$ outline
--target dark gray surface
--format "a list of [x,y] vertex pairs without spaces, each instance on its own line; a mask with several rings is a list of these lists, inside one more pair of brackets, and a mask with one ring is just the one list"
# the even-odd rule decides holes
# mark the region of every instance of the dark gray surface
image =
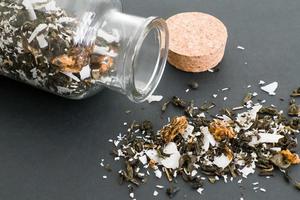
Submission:
[[[123,129],[122,122],[137,119],[151,119],[157,128],[167,120],[167,116],[175,116],[175,111],[168,111],[163,119],[160,119],[159,103],[152,105],[145,104],[135,105],[119,94],[106,90],[94,97],[83,101],[72,101],[60,98],[32,88],[8,79],[0,77],[0,103],[1,107],[0,116],[0,200],[87,200],[110,199],[128,199],[128,192],[126,186],[118,186],[117,175],[108,173],[99,167],[100,157],[112,162],[109,154],[111,147],[107,140],[115,136]],[[189,74],[178,71],[169,66],[156,93],[162,94],[167,98],[173,95],[177,95],[195,99],[198,104],[210,98],[219,88],[228,87],[233,89],[220,95],[216,102],[219,106],[233,106],[239,104],[244,94],[248,91],[256,91],[271,104],[279,105],[282,109],[286,109],[287,102],[280,102],[279,97],[288,98],[291,89],[300,85],[300,62],[299,58],[300,46],[300,0],[143,0],[126,0],[124,9],[129,12],[144,16],[155,15],[167,17],[179,12],[188,11],[201,11],[213,14],[221,19],[229,29],[229,41],[224,61],[220,66],[221,71],[217,73]],[[278,173],[274,178],[270,179],[261,178],[254,175],[243,181],[245,199],[299,199],[300,193],[284,182]],[[194,192],[185,184],[178,181],[182,189],[176,199],[182,199],[185,193],[189,199],[239,199],[241,191],[237,184],[229,184],[219,183],[215,185],[206,184],[204,194],[201,196]],[[260,79],[270,82],[279,81],[280,85],[277,96],[269,98],[259,90],[257,84]],[[137,199],[153,199],[152,195],[156,181],[141,187],[136,194]],[[186,83],[191,79],[198,80],[200,84],[199,90],[185,94]],[[267,188],[267,193],[255,192],[251,189],[253,181],[259,181],[262,187]],[[300,168],[295,166],[293,176],[300,178]],[[236,45],[243,45],[247,50],[243,51],[236,49]],[[129,109],[134,112],[127,116],[124,111]],[[166,199],[162,191],[160,191],[159,199]],[[104,174],[108,175],[108,180],[101,180]],[[225,103],[222,99],[225,95],[229,98]],[[250,84],[254,86],[250,90],[245,87]],[[113,167],[119,169],[119,164]],[[243,64],[248,61],[248,65]]]

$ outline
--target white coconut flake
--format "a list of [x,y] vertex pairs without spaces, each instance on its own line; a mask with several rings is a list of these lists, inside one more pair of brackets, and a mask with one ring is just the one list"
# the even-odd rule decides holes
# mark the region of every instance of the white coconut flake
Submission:
[[160,102],[163,98],[163,96],[159,95],[152,95],[147,98],[148,103],[156,102]]
[[266,189],[262,188],[260,188],[260,191],[265,192],[266,192]]
[[259,85],[264,85],[265,83],[265,81],[261,80],[259,81]]
[[140,156],[139,159],[142,164],[145,165],[147,164],[147,159],[146,155],[142,155],[144,156]]
[[193,177],[196,176],[198,172],[196,171],[198,170],[193,170],[191,173],[192,178]]
[[247,175],[254,174],[255,172],[255,164],[256,163],[252,162],[251,166],[245,166],[243,169],[239,169],[239,170],[244,178],[246,178],[249,176]]
[[117,34],[115,29],[113,33],[117,35],[109,34],[108,32],[107,32],[101,29],[99,29],[97,33],[97,36],[103,39],[109,43],[114,43],[114,42],[118,43],[120,39],[120,37],[118,34],[117,36],[118,32]]
[[159,193],[155,190],[153,193],[153,196],[158,196]]
[[250,146],[254,146],[261,143],[278,143],[280,139],[282,139],[284,136],[276,134],[264,133],[258,133],[258,137],[254,135],[252,138],[251,142],[249,144]]
[[46,24],[39,24],[32,33],[29,39],[28,38],[28,43],[30,43],[35,39],[37,35],[48,27],[48,25]]
[[203,112],[197,115],[197,116],[201,118],[201,117],[204,118],[206,117],[205,113]]
[[67,76],[76,81],[76,82],[80,82],[80,79],[73,74],[74,73],[68,72],[60,72]]
[[261,143],[279,143],[277,142],[285,136],[280,135],[265,133],[259,133],[259,138],[260,136],[259,141]]
[[243,183],[242,182],[242,179],[240,179],[236,182],[239,184]]
[[167,168],[176,169],[179,167],[179,160],[181,156],[177,148],[177,146],[174,142],[170,142],[164,149],[163,151],[165,154],[169,154],[170,156],[161,160],[161,164],[165,167]]
[[121,141],[115,140],[114,141],[114,145],[117,147],[120,142]]
[[244,107],[242,106],[237,106],[239,107],[234,107],[232,110],[234,111],[244,109]]
[[160,179],[162,176],[162,172],[158,169],[154,171],[156,177]]
[[107,179],[107,175],[106,177],[104,174],[103,179]]
[[246,49],[242,46],[239,45],[238,44],[237,49],[244,50]]
[[132,198],[133,199],[135,195],[133,194],[135,193],[131,193],[129,194],[130,198]]
[[31,1],[29,0],[23,0],[23,1],[22,3],[28,12],[30,20],[34,21],[35,20],[37,19],[36,13],[35,12]]
[[223,168],[225,168],[230,164],[232,160],[229,159],[226,155],[222,154],[221,156],[214,157],[213,165],[214,163],[217,167],[225,169]]
[[189,124],[188,125],[186,129],[182,135],[182,136],[185,140],[189,139],[189,136],[191,136],[194,130],[194,126],[193,126]]
[[276,152],[280,152],[282,149],[279,147],[273,147],[269,149]]
[[91,69],[89,65],[88,65],[84,67],[83,67],[81,71],[80,70],[80,74],[81,80],[83,80],[90,77],[91,75]]
[[203,188],[198,188],[197,191],[199,194],[202,194],[204,190]]
[[112,57],[116,57],[118,54],[112,51],[110,51],[109,47],[95,46],[93,50],[93,53],[100,55],[102,55]]
[[227,183],[228,181],[228,176],[227,175],[223,175],[224,182]]
[[156,150],[152,149],[145,151],[146,154],[149,158],[150,159],[158,163],[160,162],[160,159],[158,154]]
[[45,5],[45,7],[46,11],[51,12],[55,12],[60,10],[59,7],[56,6],[56,2],[55,1],[51,1]]
[[213,94],[213,98],[217,98],[218,95],[217,94]]
[[253,124],[256,118],[257,114],[257,113],[262,107],[262,105],[255,105],[257,106],[253,106],[251,110],[247,111],[248,112],[240,113],[238,114],[236,119],[239,124],[241,125],[244,130],[248,130]]
[[61,24],[67,23],[71,23],[76,21],[75,18],[67,17],[62,17],[60,18],[59,18],[57,22]]
[[44,35],[42,34],[40,35],[39,35],[36,37],[40,48],[42,49],[47,47],[48,45],[48,44],[47,40],[46,40]]
[[203,143],[202,150],[203,148],[204,152],[207,152],[209,148],[210,144],[211,146],[215,146],[216,144],[216,142],[213,136],[209,131],[208,127],[200,127],[201,132],[204,136],[203,139]]
[[277,90],[279,84],[277,83],[279,82],[274,82],[272,83],[271,83],[267,85],[261,87],[261,91],[262,90],[266,92],[270,95],[272,96],[276,95],[275,91]]

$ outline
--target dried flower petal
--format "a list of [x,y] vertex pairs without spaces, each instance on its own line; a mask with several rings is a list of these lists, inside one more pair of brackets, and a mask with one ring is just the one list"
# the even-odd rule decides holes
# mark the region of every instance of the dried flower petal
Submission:
[[164,141],[167,143],[171,142],[178,134],[184,134],[185,131],[188,125],[188,122],[186,117],[184,116],[180,116],[182,117],[176,117],[172,119],[171,123],[164,127],[160,131],[160,133]]
[[91,62],[91,67],[96,70],[99,70],[99,73],[102,74],[106,74],[112,67],[114,63],[114,59],[108,56],[98,55],[93,55],[92,54],[90,64]]
[[230,124],[225,121],[217,120],[215,120],[210,124],[209,129],[209,130],[217,141],[220,141],[229,138],[229,139],[234,138],[236,134],[233,129],[230,125]]
[[290,150],[283,150],[280,152],[284,157],[284,158],[288,160],[291,164],[300,164],[300,160],[299,155],[291,153]]
[[89,48],[85,47],[75,47],[77,48],[70,49],[70,51],[66,54],[55,57],[54,57],[51,61],[52,64],[57,66],[61,68],[59,69],[64,72],[79,73],[82,69],[84,66],[88,65],[92,48],[90,46]]

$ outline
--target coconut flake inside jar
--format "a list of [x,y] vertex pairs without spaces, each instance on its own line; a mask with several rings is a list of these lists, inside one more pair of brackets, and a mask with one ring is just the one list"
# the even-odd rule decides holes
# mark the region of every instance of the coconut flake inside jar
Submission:
[[[146,19],[125,14],[119,11],[121,7],[121,1],[108,2],[103,0],[92,3],[88,3],[78,0],[73,1],[69,0],[56,1],[52,0],[44,0],[40,1],[32,0],[3,0],[0,4],[0,38],[0,74],[16,80],[21,81],[52,93],[71,99],[80,99],[93,95],[106,86],[127,95],[134,102],[143,102],[152,94],[159,82],[164,69],[167,55],[167,36],[166,25],[163,19],[156,17],[151,17]],[[159,62],[148,63],[140,53],[148,44],[156,47],[153,61],[162,58]],[[155,35],[154,40],[146,40],[148,34]],[[119,28],[122,24],[123,29]]]

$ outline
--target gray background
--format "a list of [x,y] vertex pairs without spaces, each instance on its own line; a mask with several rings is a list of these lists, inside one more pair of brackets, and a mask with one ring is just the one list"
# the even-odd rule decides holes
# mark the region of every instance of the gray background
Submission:
[[[100,159],[104,158],[109,162],[113,163],[109,154],[112,145],[106,141],[125,129],[122,125],[125,121],[129,122],[134,119],[151,119],[157,129],[166,122],[168,117],[180,113],[175,110],[170,110],[160,119],[160,103],[150,105],[146,103],[138,105],[129,102],[126,97],[109,90],[105,90],[94,97],[83,101],[70,101],[38,90],[0,76],[0,199],[7,200],[86,200],[109,199],[128,199],[128,191],[125,185],[119,187],[116,173],[108,173],[99,166]],[[190,11],[201,11],[215,15],[225,23],[229,31],[229,40],[224,60],[220,65],[220,73],[187,74],[168,66],[160,85],[156,93],[164,95],[166,99],[174,95],[196,100],[199,104],[205,100],[211,99],[211,95],[221,88],[230,87],[230,91],[221,94],[216,102],[220,107],[239,105],[246,91],[255,91],[259,93],[261,99],[267,99],[268,105],[272,103],[286,110],[288,102],[279,102],[280,97],[288,99],[291,89],[300,86],[299,54],[300,50],[300,0],[143,0],[126,0],[124,7],[126,12],[144,16],[157,15],[164,17],[168,17],[179,12]],[[254,175],[243,181],[245,189],[241,190],[237,184],[225,184],[220,182],[215,185],[206,184],[204,194],[201,196],[189,188],[186,184],[179,181],[181,191],[175,199],[182,199],[186,193],[188,199],[239,199],[242,191],[245,195],[245,199],[299,199],[299,192],[284,182],[279,173],[274,178],[270,179],[261,178]],[[274,97],[269,97],[259,90],[257,82],[261,79],[268,82],[279,81],[278,95]],[[153,192],[156,181],[151,181],[146,185],[141,187],[136,194],[137,199],[153,199]],[[189,80],[197,80],[200,84],[199,90],[185,93]],[[261,186],[267,189],[267,193],[253,192],[251,183],[259,180]],[[293,176],[300,178],[300,167],[294,167]],[[237,50],[237,44],[246,47],[245,51]],[[162,190],[158,198],[167,199]],[[127,109],[133,110],[129,116],[124,113]],[[116,163],[113,168],[119,169],[121,165]],[[107,180],[102,179],[102,175],[109,175]],[[228,96],[228,101],[223,101],[223,96]],[[166,180],[161,180],[163,185],[167,185]],[[246,89],[250,83],[252,88]]]

